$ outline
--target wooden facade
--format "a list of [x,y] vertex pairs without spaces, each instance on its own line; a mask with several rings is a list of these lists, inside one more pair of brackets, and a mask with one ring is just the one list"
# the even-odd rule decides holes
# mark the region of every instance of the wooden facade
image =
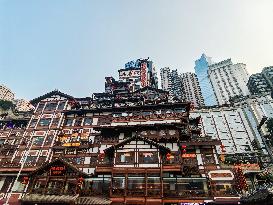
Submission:
[[[1,153],[6,153],[0,156],[1,160],[0,175],[1,179],[0,186],[1,200],[5,202],[17,194],[17,203],[27,204],[104,204],[163,204],[206,203],[224,200],[236,203],[238,196],[233,190],[234,176],[230,170],[221,168],[215,149],[221,142],[206,136],[201,136],[199,126],[199,119],[189,119],[190,103],[182,102],[169,102],[166,92],[150,88],[145,88],[133,93],[117,94],[96,93],[92,98],[75,98],[57,91],[52,92],[33,100],[32,103],[36,105],[36,109],[25,127],[21,129],[19,141],[15,146],[6,139]],[[0,141],[8,129],[1,129]],[[22,173],[18,178],[17,172]],[[14,132],[13,128],[8,132]]]

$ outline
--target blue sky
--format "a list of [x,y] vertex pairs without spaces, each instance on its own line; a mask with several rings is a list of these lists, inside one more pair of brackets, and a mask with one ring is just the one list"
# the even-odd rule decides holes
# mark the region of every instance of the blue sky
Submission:
[[104,90],[104,76],[112,76],[117,77],[117,70],[123,67],[126,62],[134,59],[150,57],[154,62],[158,71],[162,67],[168,66],[177,69],[181,72],[194,71],[194,60],[200,57],[203,52],[212,57],[215,62],[231,57],[234,63],[241,62],[246,63],[249,73],[260,72],[264,66],[273,65],[273,0],[267,0],[164,0],[47,0],[0,0],[0,84],[5,84],[15,92],[17,98],[32,99],[52,90],[57,89],[77,97],[90,96],[92,92],[99,92]]

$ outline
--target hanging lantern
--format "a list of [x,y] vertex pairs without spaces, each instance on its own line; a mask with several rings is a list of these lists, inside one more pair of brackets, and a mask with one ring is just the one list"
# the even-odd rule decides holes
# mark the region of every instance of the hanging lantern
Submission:
[[99,154],[99,158],[102,160],[105,158],[105,154],[106,153],[102,152]]
[[166,156],[167,160],[170,160],[171,158],[171,154],[169,152]]
[[188,147],[186,145],[182,145],[182,149],[186,149]]
[[78,186],[82,186],[83,184],[84,179],[85,178],[81,177],[79,178],[78,179]]
[[183,149],[182,152],[184,154],[186,154],[186,149]]
[[23,178],[22,184],[28,184],[29,178],[26,176],[24,177]]

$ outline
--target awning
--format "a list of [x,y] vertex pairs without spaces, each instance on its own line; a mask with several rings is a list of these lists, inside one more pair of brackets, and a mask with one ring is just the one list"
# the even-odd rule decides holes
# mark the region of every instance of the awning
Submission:
[[68,203],[73,202],[77,205],[107,205],[111,204],[111,201],[109,199],[101,197],[79,197],[79,195],[72,196],[66,195],[51,195],[33,194],[26,194],[21,200],[21,201],[26,202],[48,203]]
[[107,205],[111,204],[111,201],[109,199],[100,197],[81,197],[77,198],[77,199],[75,204],[78,205]]
[[66,195],[51,195],[33,194],[28,194],[21,198],[21,201],[26,202],[40,202],[38,203],[45,202],[50,202],[57,203],[55,202],[62,203],[69,203],[75,201],[78,197],[79,195],[72,196]]

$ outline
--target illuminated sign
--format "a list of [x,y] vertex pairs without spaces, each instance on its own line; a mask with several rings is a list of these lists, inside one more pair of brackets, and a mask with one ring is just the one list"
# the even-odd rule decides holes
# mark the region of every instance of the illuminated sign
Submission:
[[63,146],[66,147],[70,147],[71,146],[76,147],[81,145],[81,143],[79,142],[71,142],[67,143],[64,143]]
[[182,158],[195,158],[196,156],[196,154],[182,154]]
[[53,176],[63,176],[65,173],[65,166],[52,166],[50,169],[50,175]]

